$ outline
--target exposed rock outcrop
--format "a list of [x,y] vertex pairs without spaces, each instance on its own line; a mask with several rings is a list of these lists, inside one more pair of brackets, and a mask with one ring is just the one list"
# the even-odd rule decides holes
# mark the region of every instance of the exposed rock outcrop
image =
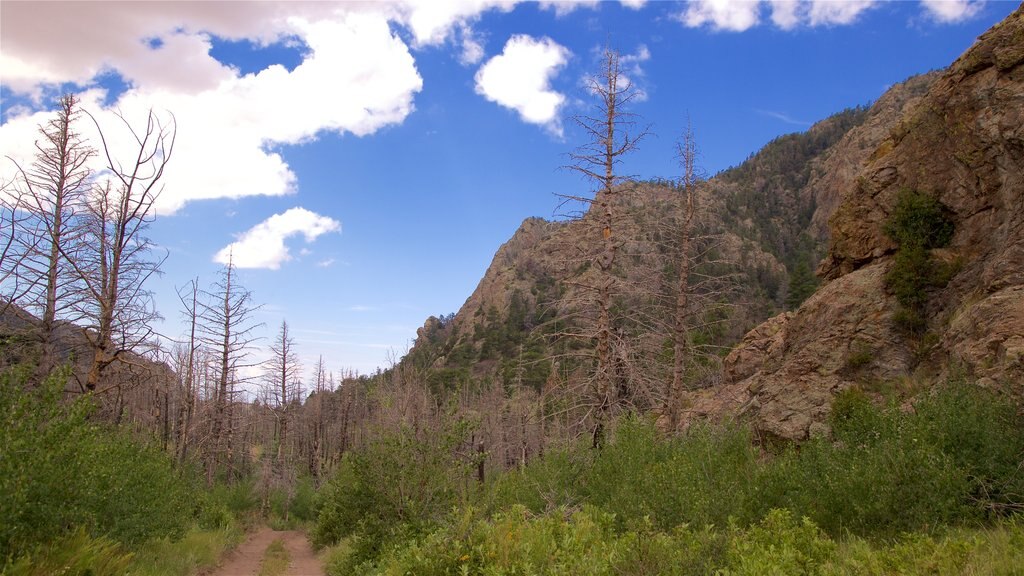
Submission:
[[[841,203],[831,219],[831,245],[818,273],[829,282],[793,313],[777,316],[750,332],[725,361],[725,387],[697,392],[690,400],[692,406],[713,405],[718,394],[737,399],[758,429],[783,438],[802,439],[823,428],[834,392],[859,383],[912,377],[926,383],[964,372],[985,384],[1021,395],[1024,378],[1024,6],[984,35],[916,100],[871,155],[860,174],[840,195]],[[894,329],[895,298],[886,293],[884,278],[896,246],[883,229],[902,189],[913,189],[936,197],[946,207],[956,229],[950,246],[935,256],[960,267],[947,286],[930,291],[927,310],[927,333],[923,338],[907,336]]]

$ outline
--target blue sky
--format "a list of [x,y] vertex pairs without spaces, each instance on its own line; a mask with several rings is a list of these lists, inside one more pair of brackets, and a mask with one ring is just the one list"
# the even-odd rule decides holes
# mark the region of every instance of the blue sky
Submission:
[[606,42],[623,53],[626,74],[646,95],[634,108],[656,133],[626,164],[625,172],[645,177],[673,177],[673,142],[689,115],[709,174],[737,164],[777,135],[801,130],[834,112],[873,101],[896,81],[950,64],[982,32],[1017,8],[1017,2],[938,0],[923,2],[832,1],[564,2],[540,4],[502,0],[349,3],[139,2],[5,2],[0,7],[0,149],[15,159],[31,154],[35,126],[46,120],[56,94],[75,89],[100,117],[114,105],[132,120],[151,108],[174,113],[180,134],[150,238],[170,252],[162,276],[151,283],[165,321],[158,329],[172,338],[181,332],[174,288],[197,276],[204,285],[212,282],[230,245],[241,268],[239,277],[263,308],[259,314],[268,336],[287,318],[308,368],[323,353],[331,369],[370,372],[404,351],[427,316],[456,311],[476,286],[497,248],[530,216],[552,217],[558,192],[585,193],[589,185],[559,167],[580,141],[568,118],[589,106],[582,84]]

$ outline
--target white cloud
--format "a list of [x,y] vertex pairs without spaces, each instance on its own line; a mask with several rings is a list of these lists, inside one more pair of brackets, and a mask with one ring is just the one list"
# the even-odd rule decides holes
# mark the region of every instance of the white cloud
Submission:
[[333,258],[327,258],[317,262],[316,265],[317,267],[326,268],[331,267],[337,261]]
[[460,29],[461,43],[461,50],[459,56],[459,62],[466,66],[470,66],[478,64],[483,58],[485,54],[482,40],[476,32],[466,24]]
[[340,222],[300,207],[296,207],[272,216],[239,236],[237,240],[219,251],[214,257],[215,262],[226,264],[230,259],[237,268],[262,268],[276,270],[285,262],[291,260],[291,255],[284,241],[290,237],[301,234],[307,243],[311,243],[322,234],[341,231]]
[[781,29],[788,30],[795,28],[800,22],[800,16],[798,12],[800,5],[799,0],[771,0],[771,18],[773,23]]
[[562,17],[574,11],[578,8],[593,8],[599,5],[599,0],[543,0],[539,3],[541,8],[547,10],[553,10],[556,17]]
[[[784,30],[791,30],[803,26],[813,27],[818,26],[847,25],[854,23],[863,12],[880,5],[880,0],[689,0],[686,9],[676,17],[688,27],[707,26],[715,30],[742,32],[760,24],[762,8],[766,5],[770,11],[772,24]],[[966,2],[971,0],[950,0],[954,2]]]
[[[556,17],[562,17],[574,11],[578,8],[595,8],[601,4],[601,0],[542,0],[538,3],[542,9],[551,10],[555,12]],[[620,0],[621,5],[629,9],[638,10],[647,4],[647,0]]]
[[550,84],[551,80],[566,63],[570,54],[567,49],[548,38],[536,39],[526,35],[516,35],[509,39],[500,55],[493,57],[480,68],[475,77],[477,93],[498,104],[517,111],[524,121],[544,126],[556,134],[562,134],[558,113],[566,99],[564,95],[553,90]]
[[688,4],[686,10],[678,17],[687,27],[699,27],[708,25],[714,29],[739,32],[744,31],[758,24],[759,20],[759,0],[691,0]]
[[878,4],[878,0],[845,0],[841,1],[829,0],[811,0],[808,14],[810,26],[827,25],[847,25],[853,23],[860,14]]
[[[507,12],[513,9],[519,0],[406,0],[401,2],[391,3],[392,11],[396,20],[407,26],[412,33],[417,46],[437,45],[443,43],[457,26],[473,20],[487,10],[496,10]],[[379,2],[378,6],[383,6],[388,4]]]
[[954,23],[970,19],[982,9],[985,3],[984,0],[921,0],[921,4],[927,14],[940,23]]
[[[61,84],[77,85],[85,107],[96,114],[104,127],[111,125],[106,94],[95,88],[98,77],[114,72],[130,85],[112,104],[133,124],[143,121],[149,109],[175,115],[178,137],[157,210],[161,214],[172,213],[190,201],[214,198],[239,198],[256,195],[276,196],[296,192],[299,182],[277,147],[310,141],[326,131],[366,136],[386,126],[400,124],[414,109],[414,98],[423,84],[408,46],[392,29],[395,24],[408,28],[414,47],[442,46],[461,29],[460,58],[474,64],[484,58],[482,42],[470,27],[485,10],[510,11],[519,0],[396,0],[388,2],[5,2],[0,27],[4,47],[0,55],[0,84],[15,93],[36,99],[35,114],[8,111],[0,131],[0,153],[22,161],[31,159],[37,126],[51,117],[38,111]],[[292,70],[276,65],[245,75],[209,55],[214,37],[229,40],[249,40],[258,45],[299,42],[305,49],[302,62]],[[9,163],[0,163],[0,181],[8,176]],[[115,155],[124,138],[113,138]]]

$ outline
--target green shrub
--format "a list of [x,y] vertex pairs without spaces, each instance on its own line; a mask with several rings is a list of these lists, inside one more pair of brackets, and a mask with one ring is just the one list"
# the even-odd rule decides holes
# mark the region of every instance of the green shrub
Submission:
[[884,228],[887,235],[898,243],[900,247],[918,246],[925,249],[941,248],[947,246],[953,238],[954,226],[943,205],[935,198],[927,194],[907,189],[903,189],[899,192],[895,206]]
[[820,566],[826,563],[835,552],[835,545],[813,522],[806,518],[798,521],[790,511],[775,509],[770,511],[761,522],[744,531],[733,529],[730,535],[729,548],[727,555],[729,568],[720,573],[739,576],[745,575],[756,576],[767,574],[793,576],[818,574]]
[[380,438],[363,448],[347,453],[338,471],[320,491],[319,512],[312,536],[317,547],[329,546],[350,535],[352,548],[351,561],[356,564],[373,561],[388,546],[428,531],[445,518],[463,495],[470,480],[470,463],[455,456],[455,448],[463,444],[470,428],[465,422],[456,422],[448,429],[422,438],[407,429]]
[[149,576],[190,576],[198,571],[215,567],[227,551],[240,543],[245,534],[236,524],[228,527],[212,529],[190,529],[181,539],[173,539],[166,537],[150,540],[138,548],[134,554],[127,573]]
[[57,574],[100,576],[120,576],[128,572],[128,568],[132,560],[132,554],[124,550],[121,544],[106,537],[91,537],[84,529],[79,528],[47,544],[36,546],[6,568],[0,563],[0,572],[8,576],[49,576]]
[[749,431],[740,427],[714,426],[694,426],[685,435],[661,440],[652,422],[628,419],[618,430],[615,440],[599,453],[581,481],[586,501],[613,513],[621,526],[648,516],[658,529],[667,530],[684,523],[696,526],[712,525],[725,526],[730,516],[740,515],[744,508],[748,486],[758,464],[758,449],[752,445]]
[[912,420],[914,437],[949,456],[956,467],[966,474],[970,484],[968,500],[981,513],[999,515],[1024,508],[1024,474],[1021,467],[1024,462],[1024,418],[1012,403],[989,391],[959,380],[955,380],[938,388],[915,404],[915,414]]
[[836,397],[831,420],[834,439],[816,439],[777,457],[763,472],[758,483],[762,506],[788,508],[796,514],[809,517],[830,534],[836,537],[846,533],[874,537],[892,536],[903,531],[924,530],[960,519],[968,512],[965,496],[969,486],[966,475],[948,455],[914,435],[908,418],[895,407],[885,409],[875,406],[860,392],[847,392]]
[[536,514],[552,511],[560,507],[571,507],[579,503],[582,498],[580,482],[585,470],[591,465],[593,455],[589,449],[578,445],[548,452],[544,457],[532,460],[520,469],[514,469],[497,474],[489,483],[481,499],[481,504],[489,513],[503,510],[517,504]]
[[948,283],[957,267],[940,265],[932,257],[928,250],[947,246],[952,239],[954,228],[951,220],[940,202],[931,196],[911,190],[902,190],[899,195],[895,206],[885,226],[885,233],[897,243],[898,249],[885,279],[887,289],[894,295],[901,306],[894,319],[897,326],[909,333],[920,334],[925,328],[924,308],[927,302],[927,289],[934,286],[943,286]]
[[65,404],[62,399],[66,373],[56,373],[38,389],[27,391],[23,385],[24,369],[0,373],[0,460],[0,557],[16,557],[32,547],[51,542],[77,528],[85,528],[90,536],[106,535],[119,542],[133,546],[153,537],[182,534],[192,519],[195,509],[189,494],[190,483],[175,470],[170,459],[157,448],[146,446],[118,431],[104,428],[87,420],[89,397]]

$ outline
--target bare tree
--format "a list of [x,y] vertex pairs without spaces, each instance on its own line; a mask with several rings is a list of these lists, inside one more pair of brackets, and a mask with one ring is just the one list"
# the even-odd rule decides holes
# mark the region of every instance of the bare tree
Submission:
[[325,417],[324,405],[328,378],[325,368],[324,359],[320,356],[315,370],[314,381],[314,412],[312,422],[309,470],[315,481],[319,484],[323,468]]
[[684,386],[685,364],[689,340],[688,317],[690,310],[689,296],[691,288],[689,284],[693,255],[691,251],[693,240],[697,187],[702,182],[696,171],[696,158],[697,152],[691,124],[688,122],[681,141],[677,142],[677,156],[681,169],[678,187],[682,197],[682,221],[678,231],[679,244],[678,261],[679,276],[675,302],[674,320],[672,332],[673,348],[673,364],[672,379],[668,396],[671,429],[675,431],[679,420],[679,410]]
[[231,258],[221,271],[221,277],[212,290],[204,293],[206,301],[200,303],[200,316],[202,320],[197,328],[201,341],[216,355],[214,379],[213,404],[210,439],[207,454],[207,481],[212,484],[217,465],[228,461],[227,438],[230,433],[230,406],[233,401],[233,380],[241,369],[249,368],[254,365],[247,361],[256,339],[253,333],[259,325],[253,322],[252,317],[258,307],[253,304],[251,292],[238,285],[234,276],[234,267]]
[[115,362],[124,362],[126,353],[148,342],[152,334],[151,322],[158,317],[152,302],[152,296],[145,286],[148,279],[158,272],[163,259],[154,259],[152,242],[144,235],[154,216],[154,205],[162,189],[162,178],[173,151],[176,129],[173,117],[166,124],[150,110],[143,130],[136,131],[123,116],[117,116],[133,140],[133,158],[123,162],[116,157],[97,121],[93,118],[99,131],[106,168],[100,176],[104,183],[95,188],[87,208],[86,248],[71,261],[88,297],[84,307],[89,323],[84,333],[93,351],[93,358],[85,386],[90,391],[96,390],[108,367]]
[[14,185],[13,181],[0,182],[0,313],[4,313],[12,303],[24,295],[26,289],[23,284],[19,282],[18,270],[22,257],[22,253],[19,249],[21,234],[27,216],[26,212],[20,209],[22,202],[22,191]]
[[83,227],[80,216],[85,195],[91,184],[91,172],[87,165],[96,152],[81,139],[74,125],[81,113],[75,95],[61,97],[55,117],[39,128],[40,139],[35,142],[36,152],[32,164],[25,168],[12,159],[17,171],[17,178],[14,184],[20,202],[12,208],[23,213],[19,219],[13,214],[4,220],[10,231],[4,252],[6,258],[14,246],[19,254],[17,265],[12,270],[22,293],[18,295],[18,303],[41,317],[37,337],[42,347],[35,376],[40,380],[52,370],[56,362],[55,337],[57,319],[67,314],[77,302],[81,295],[71,264],[75,251],[82,246]]
[[613,304],[616,293],[616,254],[622,242],[616,231],[617,212],[621,205],[617,198],[628,179],[618,174],[616,169],[626,155],[636,150],[639,143],[649,133],[646,128],[636,130],[636,117],[626,110],[640,92],[621,74],[619,54],[616,50],[605,48],[599,73],[588,79],[588,89],[597,100],[591,113],[574,117],[573,122],[586,134],[587,142],[569,155],[571,162],[567,167],[597,185],[593,196],[563,196],[567,200],[581,201],[589,206],[590,216],[596,220],[601,249],[591,255],[589,264],[596,272],[593,279],[580,283],[581,288],[593,294],[597,315],[594,332],[596,363],[591,391],[596,403],[593,443],[596,447],[602,443],[606,416],[616,399],[613,384],[616,368],[613,353]]
[[184,290],[179,289],[177,293],[182,306],[182,313],[189,326],[189,333],[187,341],[177,355],[176,363],[178,368],[177,373],[181,388],[181,400],[179,404],[176,429],[177,433],[176,455],[179,465],[183,463],[187,455],[189,436],[195,406],[196,394],[197,353],[199,346],[197,335],[199,304],[199,289],[198,278],[190,281],[188,289]]
[[299,398],[299,383],[301,375],[301,368],[293,339],[289,332],[287,322],[283,320],[278,333],[269,348],[271,356],[264,366],[264,381],[268,389],[279,428],[277,451],[278,465],[283,469],[288,451],[291,404]]

